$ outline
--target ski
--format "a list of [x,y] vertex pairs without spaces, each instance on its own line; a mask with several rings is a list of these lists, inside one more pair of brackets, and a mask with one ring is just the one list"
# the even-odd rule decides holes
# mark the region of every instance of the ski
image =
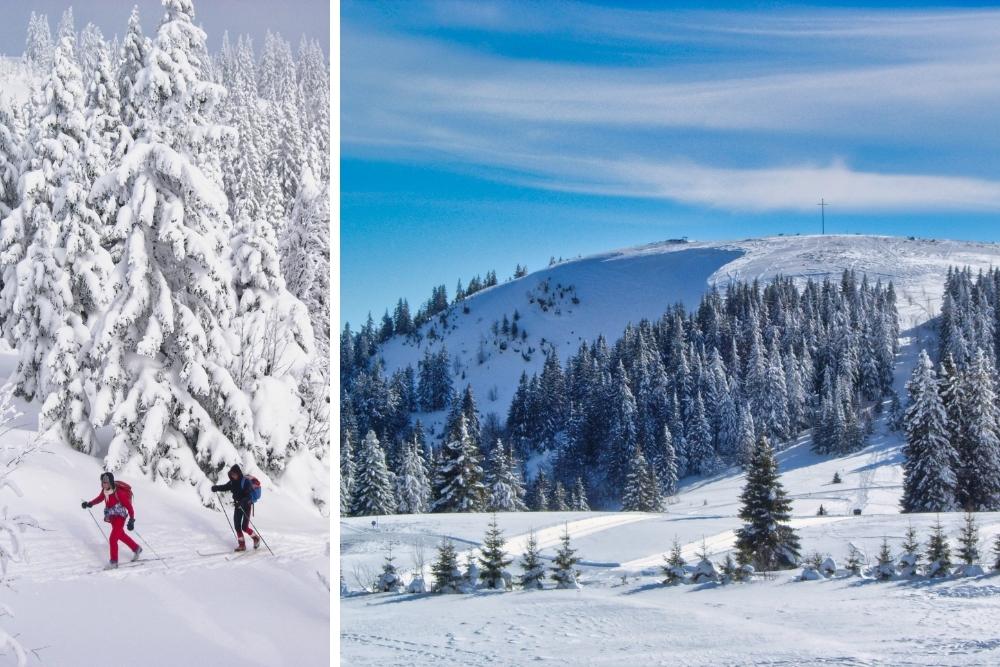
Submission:
[[204,557],[231,555],[234,552],[231,550],[227,551],[207,552],[202,552],[201,550],[197,550],[198,555]]
[[170,557],[161,557],[159,558],[146,558],[135,561],[131,561],[120,563],[117,568],[102,568],[85,573],[87,574],[94,574],[106,572],[113,572],[133,568],[148,562],[161,561],[168,559]]

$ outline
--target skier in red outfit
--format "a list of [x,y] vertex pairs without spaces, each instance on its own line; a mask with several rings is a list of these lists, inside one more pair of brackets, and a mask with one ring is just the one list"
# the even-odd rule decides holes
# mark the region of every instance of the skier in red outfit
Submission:
[[143,549],[123,530],[128,516],[127,527],[130,532],[134,527],[134,511],[131,500],[131,494],[123,490],[119,490],[111,472],[105,472],[100,477],[102,488],[101,492],[91,501],[82,501],[82,508],[87,509],[103,500],[105,504],[104,513],[104,521],[111,523],[111,531],[109,540],[110,558],[108,569],[118,568],[118,541],[123,541],[134,553],[131,561],[138,560]]
[[260,542],[260,537],[254,533],[250,526],[250,517],[252,509],[252,496],[253,488],[250,480],[244,476],[239,465],[233,465],[228,473],[229,482],[223,485],[213,485],[210,489],[214,492],[231,492],[233,496],[234,506],[233,524],[237,534],[238,544],[234,551],[246,551],[246,546],[244,536],[244,532],[252,537],[254,549],[258,549]]

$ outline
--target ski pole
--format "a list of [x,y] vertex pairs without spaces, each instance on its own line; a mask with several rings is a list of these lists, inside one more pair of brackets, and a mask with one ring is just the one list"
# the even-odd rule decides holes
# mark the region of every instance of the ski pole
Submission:
[[100,524],[96,519],[88,506],[88,513],[91,517],[95,524],[98,528],[104,538],[108,540],[108,538]]
[[156,551],[152,547],[142,536],[138,531],[133,529],[133,532],[135,532],[137,537],[152,551],[154,557],[161,561],[168,569],[170,568],[165,559],[161,558]]
[[225,509],[225,503],[216,491],[216,495],[223,509],[223,513],[226,518],[228,526],[230,525],[231,530],[238,539],[238,536],[232,523],[229,519],[228,515]]
[[248,515],[248,521],[250,525],[256,533],[261,539],[265,546],[271,554],[274,557],[274,552],[270,548],[266,541],[258,529],[253,523],[251,519],[250,521]]

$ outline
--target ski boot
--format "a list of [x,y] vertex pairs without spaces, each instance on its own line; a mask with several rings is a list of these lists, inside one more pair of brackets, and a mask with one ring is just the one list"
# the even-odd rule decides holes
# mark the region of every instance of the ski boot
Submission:
[[255,550],[259,548],[261,542],[261,538],[257,534],[253,534],[252,537],[253,543],[253,547]]
[[106,570],[110,570],[117,569],[118,567],[118,562],[116,561],[109,561],[109,563],[103,568]]
[[246,551],[246,548],[245,541],[241,539],[241,540],[238,541],[238,545],[237,546],[234,550],[234,552],[241,552]]
[[143,550],[141,546],[139,546],[132,556],[131,561],[137,561],[140,557],[141,554]]

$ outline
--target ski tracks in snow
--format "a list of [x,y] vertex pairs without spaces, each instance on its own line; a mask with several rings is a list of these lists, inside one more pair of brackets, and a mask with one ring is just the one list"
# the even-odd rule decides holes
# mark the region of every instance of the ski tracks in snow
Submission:
[[120,578],[153,574],[178,575],[195,568],[242,567],[268,558],[283,562],[324,557],[328,535],[319,536],[308,534],[271,532],[266,538],[275,552],[273,557],[262,544],[257,552],[230,561],[226,559],[234,552],[227,551],[211,556],[200,556],[198,550],[217,549],[226,545],[213,545],[210,537],[199,539],[195,536],[185,536],[151,533],[147,536],[153,540],[152,547],[137,538],[148,559],[140,559],[141,567],[131,564],[132,551],[120,544],[119,555],[122,564],[118,570],[97,570],[108,561],[107,539],[99,536],[92,529],[91,534],[78,535],[52,531],[32,541],[29,554],[31,559],[27,565],[16,570],[16,578],[36,582],[63,580],[99,575]]

